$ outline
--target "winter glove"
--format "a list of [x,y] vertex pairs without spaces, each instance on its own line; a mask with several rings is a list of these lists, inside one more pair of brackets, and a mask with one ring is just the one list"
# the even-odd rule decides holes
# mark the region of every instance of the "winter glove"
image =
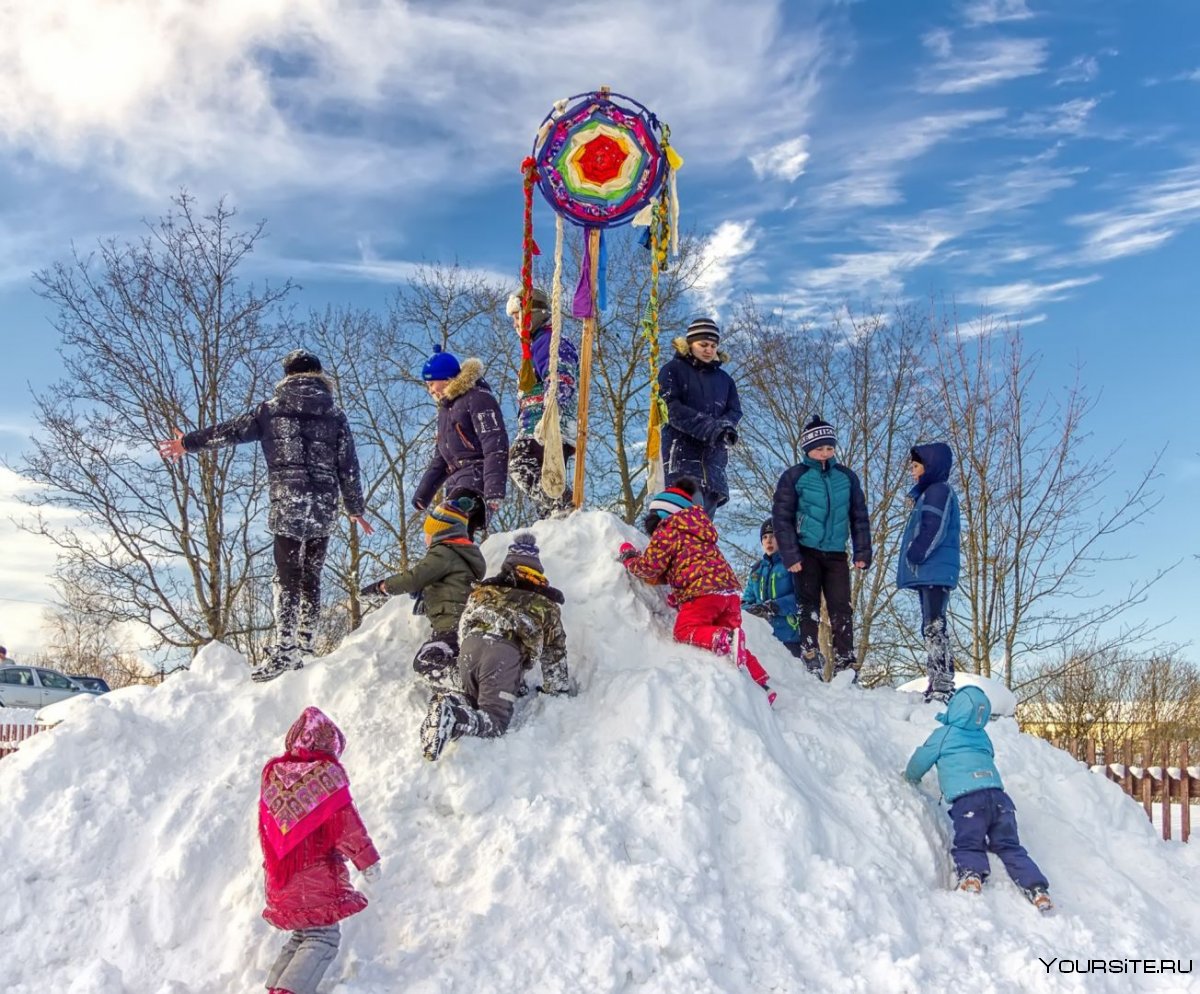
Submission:
[[410,592],[410,596],[414,602],[412,612],[413,616],[426,616],[427,608],[424,600],[423,591]]
[[381,865],[381,861],[377,861],[363,870],[362,875],[364,879],[372,884],[377,883],[381,878],[382,874]]
[[766,601],[750,605],[745,608],[746,612],[758,617],[765,619],[769,619],[778,614],[778,606],[775,601]]
[[619,548],[617,558],[623,565],[631,559],[639,554],[635,546],[628,542],[624,542]]
[[668,606],[674,609],[679,608],[679,599],[676,591],[672,590],[667,595],[665,599]]
[[737,444],[738,440],[738,436],[736,430],[731,427],[727,427],[721,431],[718,437],[718,441],[727,447],[731,447]]

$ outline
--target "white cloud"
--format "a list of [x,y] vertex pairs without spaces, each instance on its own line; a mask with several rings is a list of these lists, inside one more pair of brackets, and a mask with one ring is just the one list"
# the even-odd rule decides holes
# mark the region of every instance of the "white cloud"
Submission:
[[[0,641],[16,659],[40,650],[43,645],[42,621],[44,609],[52,604],[54,597],[51,576],[56,560],[56,548],[46,539],[23,531],[13,521],[29,518],[30,509],[20,502],[19,496],[35,489],[35,484],[7,468],[0,466],[0,546],[5,550],[0,562]],[[71,513],[46,507],[43,512],[47,517],[70,521]]]
[[802,135],[784,141],[762,152],[750,155],[750,162],[758,178],[779,178],[791,182],[803,174],[809,158],[809,135]]
[[754,249],[757,241],[753,228],[753,223],[749,221],[726,221],[721,223],[705,241],[701,251],[702,265],[702,274],[694,289],[707,309],[716,315],[734,293],[734,281],[741,265]]
[[1089,55],[1087,56],[1078,56],[1059,72],[1054,82],[1055,86],[1093,81],[1099,74],[1099,62],[1096,56]]
[[1046,137],[1060,135],[1076,136],[1085,132],[1091,113],[1099,103],[1098,98],[1078,98],[1047,108],[1025,113],[1009,128],[1009,133],[1026,137]]
[[974,27],[1006,22],[1012,22],[1030,19],[1035,15],[1027,8],[1026,0],[971,0],[963,6],[963,17],[968,25]]
[[[0,39],[0,143],[54,165],[91,173],[100,170],[156,202],[173,186],[288,192],[317,189],[386,194],[412,201],[454,191],[514,169],[553,99],[581,90],[580,80],[607,83],[648,101],[674,128],[685,157],[690,143],[705,147],[708,158],[731,162],[805,117],[822,55],[822,32],[815,25],[785,34],[776,2],[697,0],[686,17],[652,0],[615,0],[600,7],[577,0],[558,5],[551,19],[534,0],[495,4],[484,0],[432,3],[384,0],[364,6],[332,0],[209,0],[204,3],[127,0],[120,4],[73,0],[49,3],[2,0],[6,25]],[[572,52],[570,59],[534,57],[529,49],[531,25],[536,25],[536,52]],[[588,41],[580,45],[580,24],[586,24]]]
[[919,86],[923,92],[946,95],[967,93],[1003,82],[1042,73],[1047,56],[1047,43],[1044,39],[1028,38],[995,38],[972,42],[954,49],[948,36],[939,36],[933,45],[926,35],[926,44],[938,59],[924,73]]
[[1079,261],[1095,263],[1149,251],[1162,245],[1184,228],[1200,221],[1200,161],[1166,173],[1159,179],[1134,192],[1124,204],[1110,209],[1077,215],[1069,219],[1070,223],[1085,229],[1083,243],[1078,253]]
[[990,309],[1008,314],[1022,314],[1031,308],[1045,303],[1061,301],[1070,296],[1070,291],[1097,282],[1101,278],[1097,273],[1086,276],[1061,280],[1051,283],[1037,283],[1030,281],[1020,281],[1008,284],[984,287],[971,291],[963,296],[964,301],[977,303]]
[[902,201],[899,184],[903,166],[924,155],[935,146],[976,125],[1002,118],[1005,112],[999,109],[978,110],[926,115],[875,128],[869,133],[847,135],[841,156],[846,163],[847,175],[817,188],[814,198],[819,206],[837,209],[888,206]]

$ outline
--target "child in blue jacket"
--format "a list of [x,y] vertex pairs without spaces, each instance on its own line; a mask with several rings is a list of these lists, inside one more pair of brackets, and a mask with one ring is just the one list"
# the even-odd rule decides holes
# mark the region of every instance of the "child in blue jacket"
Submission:
[[797,612],[798,608],[791,574],[783,564],[775,538],[772,519],[768,518],[760,527],[760,539],[764,555],[751,571],[740,602],[744,611],[769,621],[774,634],[796,658],[802,658]]
[[938,442],[912,447],[911,452],[911,471],[915,485],[908,495],[913,505],[901,542],[901,553],[897,568],[898,588],[915,590],[919,596],[922,620],[922,635],[926,644],[928,681],[924,700],[948,701],[954,690],[954,669],[950,646],[947,611],[950,593],[957,586],[960,569],[960,517],[957,497],[949,482],[952,454],[948,444]]
[[989,851],[999,856],[1010,876],[1040,912],[1052,909],[1047,879],[1020,843],[1013,801],[1004,790],[993,759],[994,748],[985,729],[991,715],[991,706],[986,694],[974,685],[963,687],[951,696],[947,710],[936,717],[945,727],[937,730],[912,754],[904,773],[905,779],[916,785],[935,764],[941,793],[951,805],[949,813],[955,832],[952,853],[958,877],[958,890],[979,893],[990,872]]

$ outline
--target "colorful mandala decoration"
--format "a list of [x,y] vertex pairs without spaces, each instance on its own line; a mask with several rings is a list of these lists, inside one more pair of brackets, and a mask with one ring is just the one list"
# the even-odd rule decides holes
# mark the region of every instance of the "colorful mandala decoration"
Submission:
[[624,96],[599,91],[567,99],[579,101],[561,111],[557,108],[544,120],[533,149],[540,191],[554,210],[571,222],[586,227],[609,227],[627,223],[650,202],[662,186],[670,169],[664,145],[664,127],[643,105]]

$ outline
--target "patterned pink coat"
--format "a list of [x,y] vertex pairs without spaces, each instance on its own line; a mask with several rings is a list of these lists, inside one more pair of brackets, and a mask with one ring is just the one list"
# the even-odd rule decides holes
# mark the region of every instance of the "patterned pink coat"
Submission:
[[702,507],[697,505],[669,516],[656,529],[646,550],[626,561],[625,565],[631,574],[650,583],[667,582],[676,592],[676,599],[682,603],[704,595],[719,593],[740,593],[739,580],[717,546],[718,532]]

